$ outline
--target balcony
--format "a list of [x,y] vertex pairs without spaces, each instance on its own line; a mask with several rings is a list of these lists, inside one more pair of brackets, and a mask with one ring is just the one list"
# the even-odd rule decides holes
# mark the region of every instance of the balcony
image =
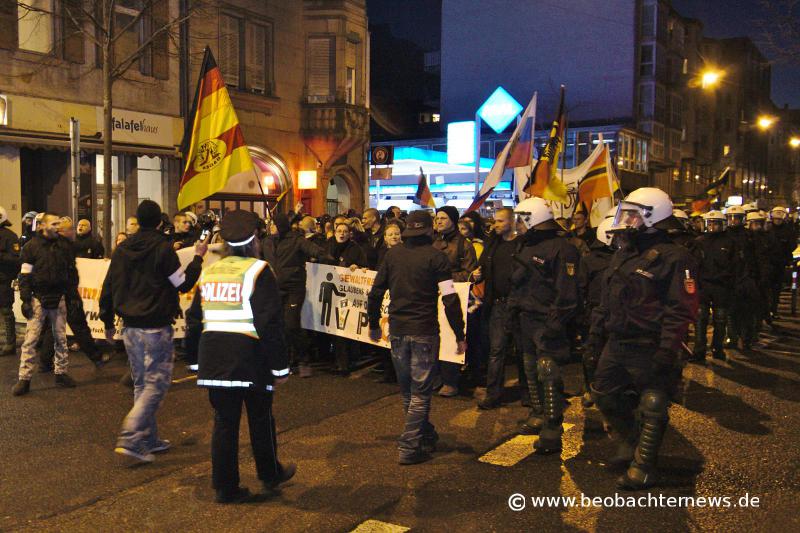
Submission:
[[354,138],[368,140],[369,117],[365,107],[342,103],[304,103],[301,110],[301,134],[305,137],[323,137]]

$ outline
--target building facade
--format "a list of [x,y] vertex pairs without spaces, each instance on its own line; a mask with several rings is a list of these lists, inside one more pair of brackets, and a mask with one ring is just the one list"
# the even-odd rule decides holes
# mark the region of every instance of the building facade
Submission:
[[[164,0],[151,4],[138,0],[117,0],[112,17],[120,35],[116,42],[114,66],[133,54],[136,60],[113,83],[112,234],[124,230],[126,216],[132,216],[141,199],[154,199],[170,214],[177,211],[177,189],[182,172],[181,145],[205,47],[210,47],[220,65],[258,171],[258,179],[232,180],[226,189],[195,209],[214,208],[222,211],[239,207],[265,212],[285,192],[280,209],[287,211],[302,202],[307,212],[322,213],[328,204],[338,209],[362,209],[365,201],[369,95],[369,41],[364,0],[278,0],[269,2],[201,0]],[[103,171],[103,57],[94,37],[101,29],[87,10],[97,3],[80,0],[34,0],[0,3],[0,68],[5,73],[0,86],[0,172],[3,177],[0,200],[17,229],[22,215],[29,210],[73,213],[92,219],[96,228],[101,228],[105,195]],[[70,118],[80,122],[79,177],[74,183],[70,176]],[[298,178],[303,170],[308,179],[301,185]]]
[[[70,118],[79,119],[81,148],[76,188],[78,197],[75,206],[78,216],[93,219],[95,228],[102,227],[102,206],[106,201],[103,184],[103,82],[100,51],[88,36],[99,30],[89,18],[76,9],[77,0],[37,0],[26,2],[3,2],[0,11],[0,68],[4,73],[0,88],[0,200],[17,230],[22,214],[30,210],[69,214],[73,208],[73,182],[71,178],[69,144]],[[180,172],[180,158],[177,147],[183,134],[183,122],[180,118],[179,64],[176,53],[171,55],[169,39],[155,38],[147,49],[114,84],[112,184],[112,232],[123,231],[126,215],[132,214],[141,199],[150,198],[164,206],[175,205],[177,179]],[[113,14],[116,24],[128,29],[120,34],[116,53],[120,58],[136,51],[145,41],[149,42],[154,25],[150,17],[140,17],[136,2],[119,1]],[[165,21],[178,17],[178,0],[165,0],[152,12],[157,19]]]
[[[329,204],[337,211],[362,210],[365,201],[366,177],[365,153],[369,137],[369,79],[368,74],[369,41],[364,0],[282,0],[267,2],[232,0],[220,4],[189,20],[189,43],[187,59],[190,80],[197,80],[205,46],[210,47],[220,67],[259,174],[260,184],[249,178],[230,181],[225,189],[205,201],[206,207],[220,211],[240,207],[265,213],[265,197],[269,206],[284,193],[281,208],[288,211],[302,201],[305,212],[323,213]],[[300,172],[316,177],[307,185],[299,180]]]

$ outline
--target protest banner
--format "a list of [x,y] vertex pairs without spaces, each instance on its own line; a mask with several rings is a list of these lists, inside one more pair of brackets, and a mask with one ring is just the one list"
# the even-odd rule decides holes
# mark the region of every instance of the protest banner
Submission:
[[[87,322],[94,339],[104,339],[104,325],[99,317],[102,286],[110,263],[110,259],[91,259],[77,258],[76,263],[79,276],[78,293],[82,299]],[[186,330],[184,316],[185,312],[191,304],[194,294],[194,288],[190,291],[179,295],[180,311],[174,326],[174,338],[183,338]],[[211,244],[202,264],[204,268],[214,263],[220,258],[219,254],[222,244]],[[187,247],[177,252],[181,264],[184,268],[194,258],[194,247]],[[25,319],[22,315],[19,293],[17,288],[15,296],[14,310],[16,321],[24,323]],[[118,316],[116,322],[117,334],[115,338],[122,340],[119,331],[122,325]],[[66,333],[71,334],[69,326]]]
[[[357,269],[352,271],[348,268],[312,263],[306,263],[307,276],[305,301],[301,315],[301,324],[303,328],[339,336],[367,343],[388,347],[388,320],[389,292],[384,297],[381,322],[383,335],[379,343],[373,343],[369,338],[369,330],[367,314],[367,297],[375,278],[377,272],[364,269]],[[438,304],[438,316],[440,339],[439,359],[464,365],[465,354],[456,354],[457,343],[446,317],[440,296]],[[454,283],[461,302],[462,314],[466,323],[469,283]]]

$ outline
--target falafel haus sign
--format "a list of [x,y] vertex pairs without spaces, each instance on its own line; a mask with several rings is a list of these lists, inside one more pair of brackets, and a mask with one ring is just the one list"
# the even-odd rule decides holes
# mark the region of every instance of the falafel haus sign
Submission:
[[[390,293],[386,292],[381,308],[381,320],[382,338],[377,344],[370,340],[367,310],[367,298],[378,272],[360,268],[353,270],[349,268],[313,263],[306,263],[306,294],[301,316],[301,324],[303,328],[380,346],[390,348],[389,337],[388,311],[390,300]],[[449,325],[440,296],[438,300],[438,317],[440,341],[439,360],[461,364],[465,364],[465,354],[457,354],[457,343],[453,332]],[[455,283],[455,288],[460,300],[463,319],[465,325],[470,283]]]

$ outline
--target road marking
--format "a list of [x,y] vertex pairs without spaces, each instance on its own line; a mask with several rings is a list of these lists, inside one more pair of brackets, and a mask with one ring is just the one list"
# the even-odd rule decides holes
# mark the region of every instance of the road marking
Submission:
[[461,428],[468,429],[473,429],[476,427],[480,412],[474,408],[470,408],[462,411],[450,419],[450,425]]
[[190,375],[183,378],[175,379],[172,382],[172,384],[177,384],[197,379],[197,375],[195,373],[194,375]]
[[[515,465],[522,460],[534,452],[533,444],[538,440],[538,435],[518,435],[509,440],[480,457],[477,461],[499,466],[510,467]],[[565,432],[575,425],[565,422],[562,426]]]
[[358,525],[351,533],[403,533],[410,530],[410,528],[377,520],[370,519]]

